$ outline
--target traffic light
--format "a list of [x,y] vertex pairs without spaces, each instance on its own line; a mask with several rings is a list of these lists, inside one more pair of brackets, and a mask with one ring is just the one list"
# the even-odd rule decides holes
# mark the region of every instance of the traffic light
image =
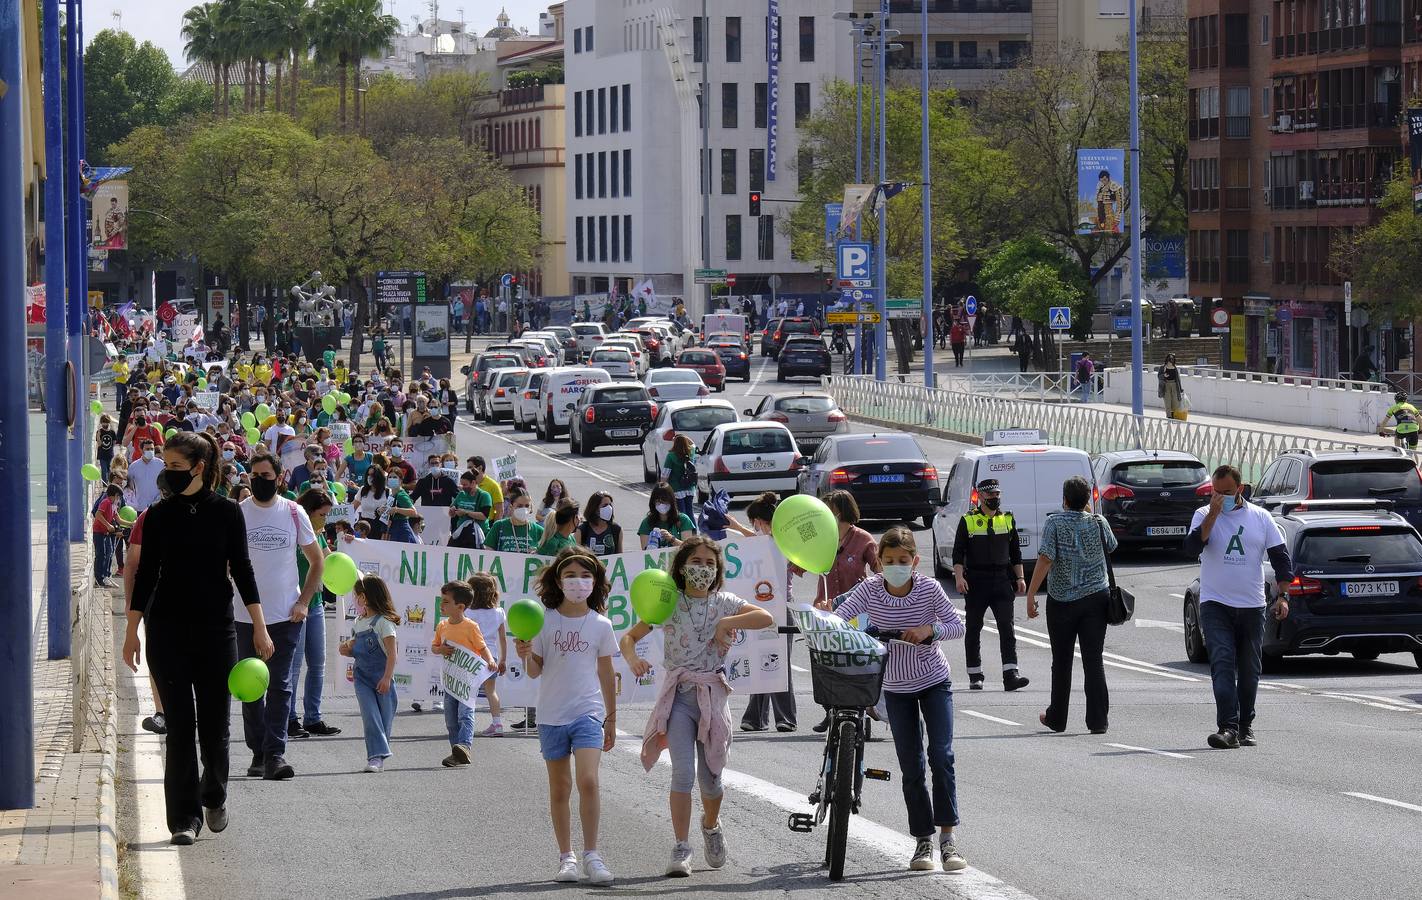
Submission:
[[762,193],[759,191],[751,191],[749,194],[749,215],[753,217],[757,217],[761,215],[761,205]]

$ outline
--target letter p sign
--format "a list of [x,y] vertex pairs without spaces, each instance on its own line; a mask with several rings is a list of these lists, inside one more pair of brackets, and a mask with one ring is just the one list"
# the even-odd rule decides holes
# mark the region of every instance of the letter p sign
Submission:
[[837,275],[840,280],[855,281],[870,279],[870,244],[857,242],[841,242],[837,247]]

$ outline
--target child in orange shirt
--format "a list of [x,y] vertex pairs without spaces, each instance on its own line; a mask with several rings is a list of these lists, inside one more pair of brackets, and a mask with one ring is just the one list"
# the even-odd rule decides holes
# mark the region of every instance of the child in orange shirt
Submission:
[[[452,581],[441,587],[441,614],[443,618],[436,626],[431,650],[446,657],[454,653],[451,644],[457,644],[477,654],[492,666],[493,660],[479,626],[465,614],[474,601],[474,592],[466,582]],[[469,765],[474,725],[473,696],[468,706],[451,696],[445,702],[444,715],[451,745],[451,754],[441,762],[446,768]]]

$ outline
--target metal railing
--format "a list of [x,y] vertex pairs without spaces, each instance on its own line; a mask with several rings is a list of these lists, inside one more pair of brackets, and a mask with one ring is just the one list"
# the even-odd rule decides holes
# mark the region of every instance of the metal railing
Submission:
[[1070,399],[1072,394],[1072,376],[1067,373],[1004,373],[943,374],[939,379],[940,387],[945,390],[1036,400],[1040,402],[1062,402]]
[[1053,444],[1073,447],[1092,453],[1139,448],[1191,452],[1211,468],[1226,463],[1238,466],[1247,481],[1255,482],[1268,464],[1286,449],[1308,449],[1316,452],[1376,448],[1350,442],[1292,436],[1283,432],[1254,431],[1153,417],[1136,418],[1131,414],[1085,406],[928,388],[909,382],[879,382],[868,376],[831,375],[824,378],[825,386],[845,414],[892,425],[911,426],[953,440],[981,441],[981,436],[992,430],[1031,427],[1045,430]]
[[[1182,375],[1193,378],[1212,379],[1227,381],[1272,384],[1335,390],[1348,390],[1364,392],[1379,392],[1395,390],[1382,382],[1350,379],[1336,379],[1241,370],[1229,370],[1208,366],[1179,366]],[[1148,376],[1158,371],[1159,365],[1147,365],[1144,371]]]
[[1405,392],[1410,396],[1422,395],[1422,372],[1402,371],[1386,372],[1383,376],[1388,390]]

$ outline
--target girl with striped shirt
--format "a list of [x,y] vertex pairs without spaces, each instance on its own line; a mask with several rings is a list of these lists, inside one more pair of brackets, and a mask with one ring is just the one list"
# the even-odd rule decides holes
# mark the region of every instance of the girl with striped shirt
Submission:
[[[936,580],[915,572],[919,559],[912,531],[902,526],[886,531],[876,549],[883,573],[869,577],[843,596],[833,613],[846,621],[864,615],[879,630],[903,631],[901,640],[890,642],[884,682],[884,695],[898,759],[911,833],[918,841],[909,869],[924,871],[937,870],[932,841],[935,825],[940,833],[940,856],[943,871],[962,870],[967,864],[954,844],[954,827],[959,824],[952,744],[952,689],[949,665],[936,642],[963,638],[966,628],[957,610]],[[932,772],[932,795],[925,784],[924,731],[928,739],[927,766]]]

